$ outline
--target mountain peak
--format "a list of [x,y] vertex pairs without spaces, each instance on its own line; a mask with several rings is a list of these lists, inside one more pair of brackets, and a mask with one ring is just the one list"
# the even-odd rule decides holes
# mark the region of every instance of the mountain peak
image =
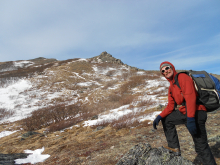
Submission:
[[114,58],[113,56],[105,51],[103,52],[99,55],[92,58],[91,59],[96,61],[99,62],[106,62],[119,64],[123,65],[124,63],[119,59]]

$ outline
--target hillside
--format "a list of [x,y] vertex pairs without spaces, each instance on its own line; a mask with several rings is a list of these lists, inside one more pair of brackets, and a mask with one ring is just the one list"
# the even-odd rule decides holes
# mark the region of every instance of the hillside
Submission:
[[[45,149],[43,153],[51,156],[42,163],[36,163],[39,164],[51,165],[58,164],[62,165],[75,164],[110,164],[116,164],[123,155],[134,145],[140,142],[147,142],[154,147],[159,147],[166,143],[161,124],[156,131],[152,130],[152,121],[157,114],[160,113],[167,102],[167,92],[169,84],[165,78],[161,77],[159,71],[147,71],[126,65],[119,59],[115,58],[106,52],[102,52],[99,56],[87,59],[78,58],[61,61],[54,59],[39,58],[25,61],[14,61],[0,63],[0,109],[1,113],[0,118],[0,145],[0,153],[6,154],[15,153],[24,153],[25,150],[35,150],[44,147]],[[219,111],[210,114],[207,123],[207,128],[210,144],[217,160],[220,165],[219,150],[220,135],[217,130],[220,128]],[[189,160],[194,161],[197,165],[200,162],[194,150],[192,140],[185,127],[179,125],[178,130],[180,137],[180,141],[182,149],[182,155]]]

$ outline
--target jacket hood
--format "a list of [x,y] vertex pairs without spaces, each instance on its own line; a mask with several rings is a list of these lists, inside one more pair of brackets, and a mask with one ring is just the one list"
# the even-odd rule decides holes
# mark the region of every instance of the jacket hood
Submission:
[[[173,64],[167,61],[163,62],[160,64],[160,73],[170,82],[172,82],[173,81],[175,76],[177,73]],[[172,67],[173,73],[173,75],[171,79],[166,78],[161,72],[162,66],[164,64],[168,64]]]

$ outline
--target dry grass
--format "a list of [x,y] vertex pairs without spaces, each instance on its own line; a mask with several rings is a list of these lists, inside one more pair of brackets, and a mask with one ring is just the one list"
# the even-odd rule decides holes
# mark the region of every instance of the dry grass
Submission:
[[[118,118],[113,119],[109,119],[103,120],[97,123],[95,126],[110,126],[117,129],[127,128],[140,126],[142,125],[140,121],[139,123],[139,117],[142,116],[146,115],[156,110],[152,109],[151,110],[147,110],[143,111],[133,112],[126,115],[124,115]],[[155,104],[155,103],[156,102],[151,99],[147,99],[149,100],[144,100],[140,102],[135,106],[137,107],[148,107]],[[135,108],[132,105],[128,107],[131,108]],[[144,122],[145,127],[146,126],[146,122]]]
[[123,95],[125,96],[121,97],[120,101],[119,99],[120,105],[124,105],[131,104],[134,100],[136,96],[132,95]]
[[108,88],[113,86],[119,81],[115,80],[112,80],[114,81],[107,81],[104,86],[103,89],[108,89]]
[[[63,164],[67,165],[76,164],[90,164],[94,165],[99,164],[110,164],[108,165],[116,164],[118,160],[122,157],[123,153],[127,152],[133,145],[137,143],[147,139],[141,139],[136,135],[140,134],[140,130],[145,132],[142,132],[143,136],[145,135],[150,136],[147,132],[149,126],[142,126],[137,129],[133,128],[124,128],[120,129],[120,125],[117,125],[115,128],[108,126],[103,129],[97,131],[95,128],[85,127],[74,127],[71,129],[67,129],[63,132],[48,133],[45,137],[43,134],[37,134],[27,138],[21,141],[19,136],[17,136],[23,132],[8,136],[10,137],[0,139],[1,144],[0,149],[3,153],[20,153],[27,149],[35,150],[40,148],[45,147],[44,153],[51,155],[44,163],[36,163],[39,165],[46,165]],[[37,132],[41,133],[45,129],[42,129]],[[127,116],[127,120],[128,119],[133,116]],[[4,141],[8,138],[11,140]]]
[[156,104],[156,100],[155,102],[154,100],[150,98],[150,99],[138,101],[138,104],[135,106],[138,107],[148,106],[155,105]]
[[[20,153],[27,149],[33,150],[45,147],[44,153],[52,156],[42,163],[36,163],[39,165],[70,165],[74,164],[79,165],[97,165],[101,164],[110,165],[116,164],[117,162],[131,147],[140,142],[149,142],[152,147],[159,147],[167,143],[160,123],[156,132],[152,131],[152,121],[146,121],[140,122],[137,118],[158,110],[156,108],[145,110],[143,109],[155,104],[155,100],[138,100],[138,95],[143,96],[143,94],[134,95],[132,89],[146,84],[146,80],[158,79],[161,75],[159,71],[145,71],[145,75],[137,75],[137,70],[122,70],[123,74],[117,76],[118,80],[125,80],[120,82],[114,81],[110,81],[106,83],[101,78],[93,76],[92,78],[87,74],[82,73],[93,73],[92,63],[84,61],[75,61],[79,59],[73,59],[44,65],[39,68],[28,68],[31,70],[23,69],[5,73],[6,76],[0,73],[0,78],[6,82],[10,78],[25,77],[32,76],[35,70],[37,74],[44,74],[48,77],[43,77],[39,83],[38,89],[44,89],[44,87],[50,87],[50,92],[58,91],[59,92],[64,88],[77,91],[80,96],[79,100],[88,97],[88,102],[68,106],[62,103],[66,101],[71,101],[71,94],[67,94],[62,97],[51,100],[55,103],[61,103],[53,106],[34,111],[31,116],[21,121],[14,123],[12,129],[18,129],[19,131],[7,137],[0,138],[0,149],[1,153]],[[83,127],[83,121],[90,119],[94,116],[106,112],[106,114],[112,109],[118,108],[123,105],[130,105],[129,108],[143,107],[141,111],[128,114],[113,120],[105,120],[92,127]],[[184,127],[178,127],[177,129],[180,134],[180,142],[183,147],[183,156],[188,157],[192,160],[196,156],[192,149],[186,148],[190,144],[192,140]],[[207,122],[209,132],[208,136],[218,133],[220,123],[219,116],[216,116],[216,120],[212,119]],[[105,69],[109,67],[115,68],[116,70],[111,70],[104,76],[110,80],[120,66],[116,64],[106,63],[94,64],[100,69]],[[104,88],[97,89],[96,84],[89,87],[82,87],[75,85],[80,82],[85,82],[90,79],[104,84]],[[21,140],[22,134],[28,131],[36,131],[40,133]],[[163,93],[167,93],[167,88],[162,91],[156,92],[160,86],[150,90],[156,90],[152,94],[163,97]],[[8,124],[0,124],[0,131],[8,129],[12,126]],[[121,84],[120,88],[112,90],[104,90],[117,84]],[[7,115],[5,110],[0,111],[0,113]],[[134,107],[133,102],[139,102]],[[215,131],[212,123],[215,123]],[[104,126],[100,128],[97,129],[98,126]],[[21,126],[25,130],[20,130]],[[215,144],[212,144],[212,148],[214,148]],[[36,97],[36,94],[31,97]],[[167,97],[162,99],[167,100]],[[77,127],[73,125],[80,125]]]
[[[100,130],[97,130],[95,126],[94,128],[88,127],[72,127],[71,129],[67,129],[62,132],[58,132],[42,134],[45,129],[38,130],[39,134],[34,135],[23,140],[21,140],[21,135],[26,132],[20,131],[15,133],[7,137],[4,137],[0,139],[1,144],[0,149],[2,153],[21,153],[28,149],[33,150],[45,147],[44,155],[49,153],[50,157],[42,163],[38,163],[35,165],[70,165],[75,164],[96,165],[100,164],[115,165],[124,154],[127,153],[130,148],[140,142],[148,142],[153,147],[160,147],[167,144],[162,127],[160,123],[156,132],[152,131],[152,125],[147,123],[150,121],[146,121],[141,123],[136,127],[123,128],[119,129],[115,127],[107,126]],[[180,144],[183,157],[192,161],[197,157],[193,145],[188,146],[193,143],[193,141],[184,125],[182,125],[177,127],[177,131],[179,135]],[[207,128],[209,132],[208,137],[217,136],[220,125],[219,113],[208,115]],[[210,142],[211,149],[216,158],[217,164],[220,163],[218,144],[213,142]],[[0,125],[0,130],[3,127],[7,127],[7,125]],[[127,116],[128,119],[133,116]],[[147,110],[143,113],[147,113]],[[21,125],[18,122],[17,125]],[[153,111],[153,109],[148,111]]]
[[110,99],[107,99],[111,102],[119,102],[121,100],[122,96],[114,93],[112,94],[111,94],[107,97]]
[[[123,105],[128,105],[132,103],[137,97],[136,95],[128,94],[131,89],[143,84],[146,83],[146,80],[157,76],[140,75],[136,75],[136,71],[131,71],[129,81],[126,82],[118,89],[107,95],[108,92],[103,92],[103,89],[94,90],[88,97],[89,102],[85,103],[82,107],[73,107],[62,105],[57,105],[32,112],[32,116],[24,120],[23,125],[25,126],[25,130],[37,130],[45,127],[49,127],[49,131],[52,132],[63,129],[76,124],[81,121],[86,120],[92,117],[101,113],[106,112],[111,109],[117,108]],[[55,90],[63,89],[69,83],[65,83],[63,87],[64,83],[59,84],[56,82],[62,82],[66,80],[71,74],[69,70],[74,70],[74,72],[78,72],[81,74],[82,72],[77,71],[77,67],[83,68],[87,71],[91,69],[91,65],[88,65],[88,62],[82,61],[80,62],[76,62],[60,65],[58,70],[53,70],[53,67],[50,71],[56,72],[56,76],[52,76],[52,78],[48,78],[55,88],[50,88],[51,91]],[[125,128],[129,125],[135,126],[141,124],[135,120],[131,123],[127,122],[132,118],[130,113],[130,115],[122,117],[122,119],[118,119],[112,122],[112,126],[118,128]],[[149,106],[155,103],[153,100],[145,100],[139,102],[137,106],[139,107],[144,106]],[[65,97],[61,97],[53,100],[50,102],[56,103],[63,102],[67,101]],[[117,81],[112,81],[107,84],[105,88],[113,85]],[[81,92],[81,98],[86,97],[86,92]],[[105,123],[101,123],[104,125],[109,124],[109,121],[105,121]],[[90,91],[96,88],[96,87],[90,87]],[[78,88],[79,92],[83,90],[83,88]],[[79,114],[80,114],[80,117],[73,117]],[[122,124],[121,121],[128,121]],[[98,67],[102,67],[101,63]],[[68,70],[66,68],[68,65]]]
[[112,68],[116,68],[115,69],[122,67],[120,65],[112,63],[104,62],[102,63],[97,63],[96,66],[100,69]]
[[130,113],[126,115],[124,115],[116,119],[110,120],[106,119],[108,120],[104,120],[100,122],[99,122],[94,126],[92,127],[103,126],[110,126],[118,130],[124,128],[136,127],[141,124],[140,123],[136,117],[136,113]]
[[153,92],[149,92],[148,95],[157,95],[157,97],[161,97],[169,95],[168,94],[168,88],[165,88],[161,90],[153,90]]
[[162,76],[159,70],[158,71],[156,70],[151,70],[153,71],[150,70],[145,72],[147,73],[145,74],[152,75],[154,76],[152,77],[157,77],[158,78]]
[[119,106],[130,104],[135,100],[137,96],[135,95],[128,95],[130,94],[126,95],[121,95],[113,93],[114,94],[110,94],[108,97],[108,101],[113,102],[118,102],[119,104]]
[[53,66],[54,65],[53,61],[52,63],[50,63],[38,66],[38,67],[33,66],[26,68],[19,68],[16,70],[8,71],[4,72],[0,72],[0,79],[1,81],[0,86],[3,87],[10,85],[10,83],[19,80],[17,79],[25,78],[29,78],[36,74],[42,74],[44,70]]
[[96,103],[86,104],[84,105],[89,113],[93,115],[93,116],[96,115],[101,114],[99,113],[107,112],[109,110],[114,109],[120,107],[120,106],[119,102],[113,102],[109,100],[104,100],[106,101],[99,102],[97,105]]
[[93,71],[92,66],[92,64],[88,62],[84,61],[76,61],[78,62],[74,62],[68,65],[70,68],[68,69],[72,72],[75,72],[80,74],[85,73],[83,72],[89,73]]
[[125,94],[129,93],[129,91],[133,88],[138,87],[136,86],[141,85],[145,83],[145,76],[134,76],[130,77],[129,81],[127,81],[121,85],[120,90],[119,88],[119,93],[121,94]]

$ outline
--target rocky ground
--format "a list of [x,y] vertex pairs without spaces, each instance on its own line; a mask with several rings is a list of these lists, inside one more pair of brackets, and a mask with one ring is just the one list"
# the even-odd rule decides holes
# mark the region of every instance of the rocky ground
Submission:
[[[137,68],[128,66],[118,59],[116,59],[106,52],[102,52],[99,56],[89,59],[72,59],[64,61],[57,61],[53,59],[48,59],[40,58],[28,61],[11,62],[1,64],[0,69],[2,71],[0,76],[4,82],[0,85],[7,86],[8,81],[17,80],[21,78],[32,76],[30,80],[35,86],[27,90],[6,96],[10,98],[17,114],[29,113],[27,111],[31,109],[32,103],[37,103],[32,106],[51,105],[57,106],[59,104],[69,105],[78,100],[85,100],[88,105],[84,110],[90,112],[82,120],[87,121],[92,116],[100,114],[121,106],[130,104],[129,109],[140,108],[141,113],[136,115],[145,115],[152,112],[162,110],[155,108],[149,109],[144,107],[150,107],[155,103],[154,98],[160,98],[158,102],[164,102],[167,98],[167,87],[165,82],[160,78],[161,74],[157,71],[142,71]],[[21,121],[6,123],[0,124],[0,132],[17,130],[17,132],[5,137],[0,138],[0,153],[4,154],[2,159],[6,158],[12,154],[24,153],[24,150],[35,150],[44,147],[45,149],[44,154],[49,154],[50,156],[47,160],[42,163],[38,163],[38,165],[114,165],[134,146],[141,143],[147,143],[153,148],[159,148],[164,145],[166,145],[166,141],[161,123],[159,125],[157,130],[155,131],[149,121],[135,122],[131,125],[126,125],[126,120],[131,121],[135,116],[125,116],[119,120],[121,121],[113,122],[111,126],[104,122],[99,125],[91,127],[84,127],[81,122],[72,120],[76,125],[72,127],[65,126],[65,122],[54,125],[52,132],[46,124],[43,128],[38,126],[45,123],[32,122],[34,118],[30,118],[30,124],[25,126],[34,127],[34,132],[30,132],[25,131]],[[220,135],[219,131],[220,125],[220,112],[208,113],[208,119],[206,124],[208,137],[210,146],[218,164],[220,165],[220,154],[219,150],[220,144]],[[195,151],[192,139],[184,125],[177,126],[181,148],[183,158],[187,159],[197,164],[201,164],[200,160]],[[49,99],[53,93],[60,94],[55,99]],[[81,86],[80,83],[89,83],[89,86]],[[149,100],[144,96],[156,96]],[[154,83],[158,84],[152,87],[148,85]],[[134,104],[137,100],[140,104]],[[116,127],[111,127],[116,123]],[[10,159],[14,159],[13,154]],[[145,76],[141,75],[145,72]],[[27,101],[26,96],[29,96]],[[17,79],[10,79],[14,77]],[[61,112],[63,110],[61,105]],[[38,123],[38,125],[33,124]]]
[[0,165],[14,165],[14,160],[17,159],[27,158],[28,154],[22,153],[18,154],[20,153],[16,154],[0,154]]
[[147,165],[145,164],[154,165],[162,165],[160,164],[167,165],[193,165],[193,163],[179,155],[178,156],[163,147],[157,148],[153,148],[147,143],[139,143],[130,149],[120,160],[116,165]]
[[[88,137],[92,137],[97,148],[93,146],[93,150],[91,151],[92,147],[88,146],[87,149],[80,150],[81,155],[79,155],[77,164],[92,165],[107,164],[111,165],[112,164],[116,164],[131,148],[140,143],[149,143],[152,148],[159,148],[162,146],[167,144],[163,131],[161,123],[156,131],[152,129],[152,125],[144,126],[138,128],[128,129],[114,130],[114,131],[110,128],[106,127],[102,129],[98,130],[93,130],[91,134],[88,131]],[[220,122],[219,118],[220,116],[220,111],[208,114],[208,118],[206,124],[207,132],[210,146],[213,153],[215,157],[217,164],[220,165],[220,134],[218,130],[220,129]],[[202,165],[200,157],[198,157],[195,151],[193,141],[188,131],[184,125],[178,125],[177,128],[178,133],[181,147],[182,157],[192,162],[197,165]],[[45,164],[51,164],[46,161]],[[91,140],[88,138],[87,142]]]
[[[148,143],[153,148],[159,148],[162,146],[167,144],[163,131],[161,123],[159,125],[157,131],[153,130],[152,124],[146,123],[134,128],[125,128],[117,130],[110,127],[98,127],[94,128],[88,127],[73,127],[62,132],[58,131],[54,133],[43,133],[44,129],[38,131],[39,133],[34,134],[34,133],[24,137],[25,131],[17,132],[9,136],[0,139],[0,151],[2,154],[23,153],[27,149],[35,150],[44,146],[45,150],[43,154],[47,154],[51,155],[47,160],[42,163],[36,163],[40,165],[98,165],[102,164],[109,165],[115,165],[131,148],[140,143]],[[220,165],[220,134],[218,130],[220,129],[220,111],[213,113],[208,113],[208,117],[206,125],[210,147],[215,157],[217,164]],[[202,164],[194,149],[194,144],[188,131],[184,125],[179,125],[177,128],[181,147],[182,157],[198,165]],[[7,126],[2,124],[0,128]],[[13,125],[20,125],[18,123]]]

